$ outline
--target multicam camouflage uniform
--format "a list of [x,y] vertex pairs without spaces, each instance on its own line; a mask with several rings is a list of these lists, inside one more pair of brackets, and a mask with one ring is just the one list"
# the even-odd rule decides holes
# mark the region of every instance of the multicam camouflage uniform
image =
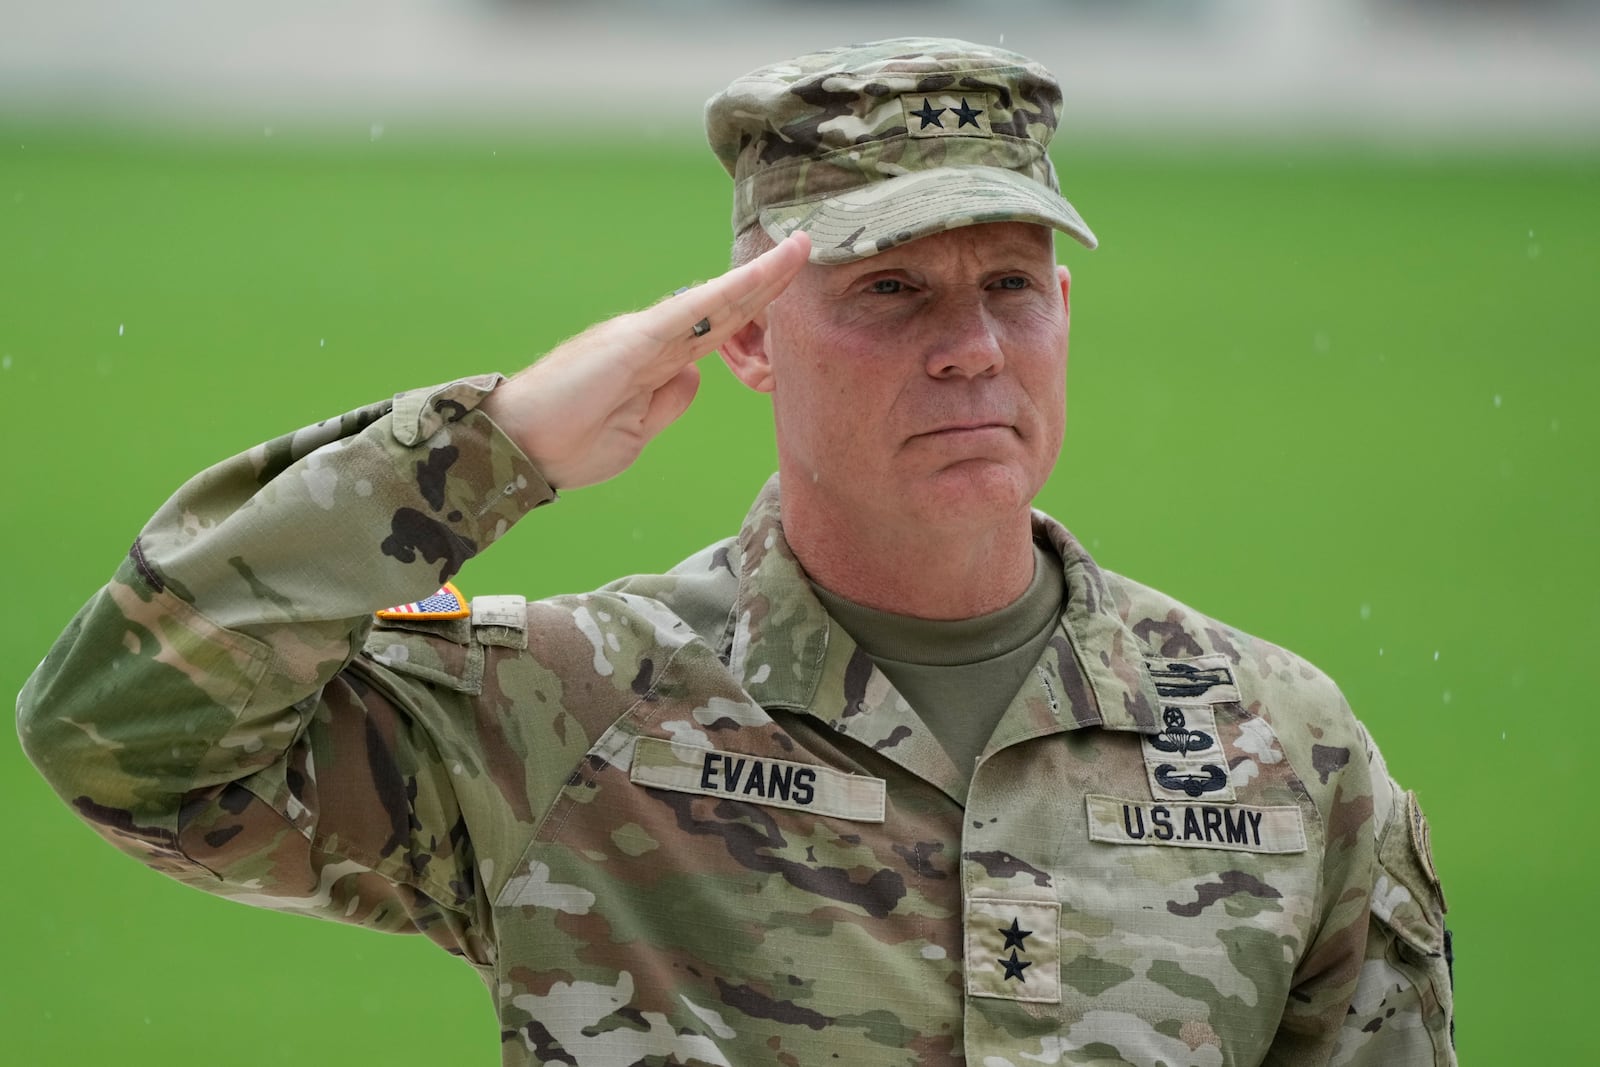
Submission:
[[[494,377],[415,392],[277,440],[199,475],[155,516],[112,581],[75,619],[19,699],[24,746],[60,793],[100,834],[157,869],[218,895],[391,931],[421,932],[477,968],[497,1002],[506,1064],[1091,1064],[1452,1064],[1444,910],[1415,799],[1398,789],[1331,683],[1305,663],[1097,567],[1065,530],[1040,514],[1035,530],[1063,559],[1066,597],[1060,625],[969,778],[816,599],[783,537],[776,482],[758,499],[741,532],[662,576],[630,578],[591,594],[527,604],[519,597],[478,597],[463,618],[373,617],[373,609],[427,595],[552,491],[477,406]],[[707,107],[708,135],[735,180],[735,229],[810,230],[817,262],[843,262],[949,227],[999,219],[1041,222],[1095,243],[1080,216],[1060,198],[1047,150],[1061,96],[1048,71],[1011,52],[919,38],[809,55],[741,78]]]
[[812,261],[825,264],[849,262],[933,233],[983,222],[1022,221],[1054,227],[1094,249],[1098,240],[1073,206],[1063,198],[1048,148],[1056,131],[1063,94],[1055,78],[1044,66],[1010,51],[945,39],[903,38],[812,53],[749,72],[708,101],[705,118],[708,142],[734,181],[733,229],[736,234],[758,223],[775,241],[800,228],[812,236]]
[[660,576],[629,578],[594,593],[526,604],[516,596],[477,597],[467,619],[373,622],[373,609],[425,596],[553,492],[477,406],[494,377],[417,391],[269,443],[198,475],[154,516],[112,581],[77,616],[20,697],[25,749],[68,803],[115,845],[185,883],[244,902],[428,937],[476,967],[497,1002],[506,1064],[903,1064],[1453,1064],[1443,908],[1415,798],[1397,788],[1331,682],[1303,661],[1097,567],[1062,526],[1038,514],[1035,529],[1063,559],[1066,599],[1060,625],[965,787],[941,746],[814,597],[783,536],[776,483],[760,496],[739,534]]

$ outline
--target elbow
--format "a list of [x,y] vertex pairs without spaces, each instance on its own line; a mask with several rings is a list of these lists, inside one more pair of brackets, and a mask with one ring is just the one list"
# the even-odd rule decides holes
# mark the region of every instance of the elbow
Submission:
[[[155,718],[130,707],[102,675],[82,662],[76,620],[25,684],[17,699],[17,731],[24,754],[59,797],[93,828],[128,852],[170,851],[175,845],[176,812],[184,787],[170,765],[159,771],[151,762],[153,736],[142,737]],[[164,745],[166,756],[178,756],[182,746]]]

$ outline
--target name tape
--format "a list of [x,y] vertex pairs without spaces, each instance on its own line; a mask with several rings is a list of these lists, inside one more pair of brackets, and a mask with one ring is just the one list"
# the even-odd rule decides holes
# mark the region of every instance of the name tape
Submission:
[[886,805],[884,781],[820,766],[703,748],[659,738],[637,739],[629,777],[636,784],[682,792],[740,800],[860,822],[884,822]]
[[1306,851],[1306,838],[1300,809],[1294,806],[1260,806],[1127,800],[1099,795],[1086,796],[1090,840],[1120,845],[1144,845],[1203,848],[1264,853],[1293,853]]

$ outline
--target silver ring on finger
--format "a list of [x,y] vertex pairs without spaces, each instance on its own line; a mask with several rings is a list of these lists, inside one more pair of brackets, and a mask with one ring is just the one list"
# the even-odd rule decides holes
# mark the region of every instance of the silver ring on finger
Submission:
[[[711,325],[708,318],[703,318],[693,325],[692,330],[692,337],[696,338],[703,337],[711,331]],[[682,286],[674,290],[673,295],[680,295],[690,290],[690,286]]]

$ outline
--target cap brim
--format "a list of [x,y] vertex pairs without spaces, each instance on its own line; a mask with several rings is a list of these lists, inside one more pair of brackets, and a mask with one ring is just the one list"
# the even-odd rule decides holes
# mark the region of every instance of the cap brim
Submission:
[[1042,224],[1067,233],[1092,250],[1098,240],[1071,204],[1050,189],[1017,172],[991,167],[944,167],[918,171],[884,180],[833,197],[763,208],[758,218],[768,234],[778,241],[798,228],[807,231],[812,240],[811,262],[834,265],[854,261],[935,233],[981,223],[1016,221]]

